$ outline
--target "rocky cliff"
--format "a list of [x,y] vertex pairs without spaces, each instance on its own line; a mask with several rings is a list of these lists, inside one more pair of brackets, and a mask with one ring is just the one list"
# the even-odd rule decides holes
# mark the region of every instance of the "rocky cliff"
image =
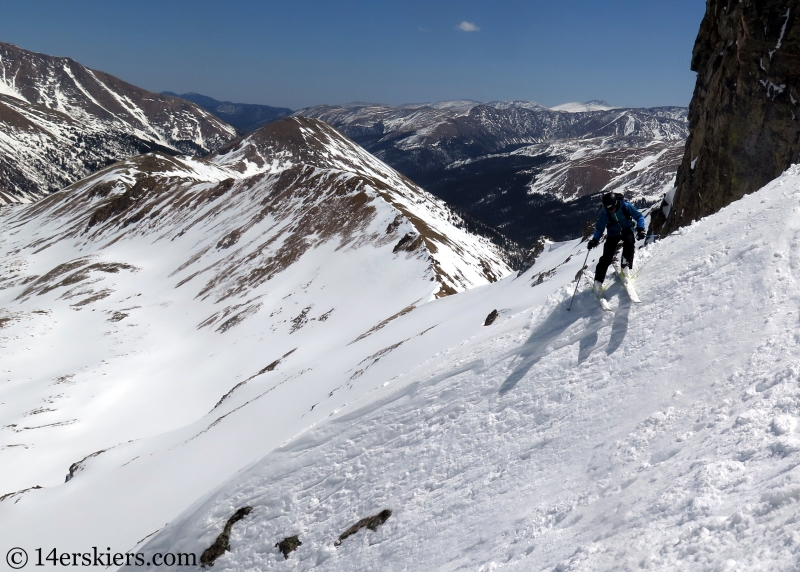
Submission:
[[693,51],[691,69],[699,74],[689,112],[690,133],[677,175],[675,191],[667,195],[660,210],[654,212],[651,228],[654,233],[663,235],[702,217],[713,213],[735,200],[762,187],[800,158],[800,26],[796,26],[800,5],[799,0],[707,0],[707,7]]

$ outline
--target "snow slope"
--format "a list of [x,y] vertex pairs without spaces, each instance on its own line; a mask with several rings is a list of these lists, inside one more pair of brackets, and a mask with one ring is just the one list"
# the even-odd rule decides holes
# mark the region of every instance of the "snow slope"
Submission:
[[652,205],[659,201],[675,184],[675,174],[684,153],[685,144],[684,140],[657,140],[623,147],[617,146],[607,138],[573,139],[523,148],[513,153],[532,156],[547,154],[559,159],[545,166],[539,175],[529,183],[529,194],[556,195],[569,202],[585,195],[612,191],[623,193],[627,200]]
[[[614,313],[602,313],[584,286],[566,312],[584,249],[577,243],[552,244],[526,274],[423,305],[371,335],[371,341],[384,346],[406,341],[362,376],[375,389],[298,434],[210,492],[144,544],[144,554],[172,551],[203,553],[237,509],[251,507],[252,511],[232,527],[230,550],[217,559],[213,570],[289,569],[294,570],[796,570],[800,556],[800,436],[800,339],[797,334],[800,293],[800,168],[794,167],[767,187],[649,247],[639,254],[638,289],[645,303],[632,307],[616,282],[608,287]],[[363,530],[334,547],[339,534],[360,519],[388,508],[393,515],[375,531]],[[303,544],[285,560],[274,544],[295,533]],[[39,493],[24,495],[14,513],[34,504]],[[497,322],[485,328],[482,319],[493,309],[500,310]],[[327,369],[332,378],[347,379],[340,366]],[[432,327],[424,343],[413,336]],[[244,393],[228,407],[244,403]],[[133,452],[116,457],[118,465]],[[249,426],[240,420],[240,435]]]
[[[28,206],[5,207],[0,213],[0,437],[0,538],[79,549],[89,539],[99,545],[129,548],[191,505],[197,498],[270,449],[374,387],[366,372],[398,346],[386,348],[372,334],[427,301],[501,278],[509,272],[493,245],[456,227],[460,219],[442,204],[326,125],[312,119],[290,118],[270,124],[206,159],[149,154],[128,159]],[[425,344],[427,332],[415,332],[414,344]]]

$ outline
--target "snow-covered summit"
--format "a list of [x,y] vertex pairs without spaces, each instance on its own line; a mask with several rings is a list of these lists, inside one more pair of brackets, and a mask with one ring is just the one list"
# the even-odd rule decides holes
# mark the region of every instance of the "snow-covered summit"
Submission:
[[607,110],[618,109],[602,100],[593,100],[582,103],[578,102],[569,102],[549,108],[554,111],[561,111],[571,113],[580,113],[598,111],[609,111]]

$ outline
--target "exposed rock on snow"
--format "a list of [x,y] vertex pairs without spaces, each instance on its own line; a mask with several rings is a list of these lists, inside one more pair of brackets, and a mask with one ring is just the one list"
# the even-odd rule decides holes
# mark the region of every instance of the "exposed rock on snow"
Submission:
[[295,535],[283,539],[275,545],[283,555],[285,560],[289,558],[289,554],[298,548],[302,543],[297,535]]
[[102,72],[89,69],[69,58],[55,57],[23,50],[13,45],[0,42],[0,204],[34,201],[48,193],[60,189],[113,162],[135,154],[157,150],[174,154],[205,155],[236,137],[235,129],[193,103],[141,89]]
[[484,326],[488,326],[492,325],[499,315],[497,309],[493,309],[487,316],[484,322]]
[[[252,507],[247,507],[239,508],[228,520],[225,525],[223,530],[212,545],[203,552],[200,558],[201,567],[212,566],[217,558],[226,552],[230,550],[230,537],[233,525],[246,517],[252,511]],[[284,556],[288,557],[286,553]]]
[[380,526],[385,523],[392,514],[392,510],[385,509],[377,514],[362,519],[350,527],[340,535],[334,545],[339,546],[344,540],[365,528],[375,531]]

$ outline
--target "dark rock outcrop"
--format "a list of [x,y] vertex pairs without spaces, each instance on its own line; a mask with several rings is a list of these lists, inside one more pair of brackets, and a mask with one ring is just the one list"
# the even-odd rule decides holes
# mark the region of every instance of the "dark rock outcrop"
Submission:
[[289,559],[289,554],[298,548],[302,543],[297,535],[287,537],[282,540],[275,545],[283,555],[285,559]]
[[385,509],[379,513],[362,519],[350,527],[340,535],[334,545],[338,547],[345,539],[364,528],[367,528],[374,531],[380,526],[385,523],[392,514],[391,509]]
[[202,569],[213,565],[216,559],[226,552],[230,550],[230,536],[233,525],[247,516],[252,511],[252,507],[247,506],[239,509],[229,518],[225,525],[223,530],[212,545],[204,551],[200,559]]
[[691,68],[699,74],[689,112],[690,133],[677,177],[677,189],[653,214],[650,231],[662,236],[718,210],[749,193],[756,191],[800,159],[800,25],[800,0],[707,0],[706,12],[694,47]]

